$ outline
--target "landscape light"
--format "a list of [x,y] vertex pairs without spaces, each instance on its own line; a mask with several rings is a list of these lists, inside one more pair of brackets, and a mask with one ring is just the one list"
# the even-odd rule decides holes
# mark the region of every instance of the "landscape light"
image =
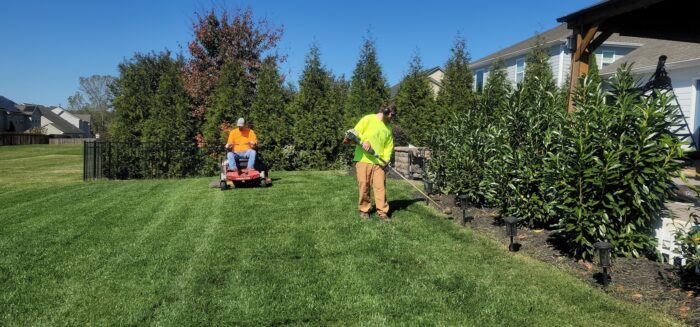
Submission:
[[611,252],[612,246],[610,243],[603,241],[599,241],[594,244],[594,248],[597,250],[599,258],[599,266],[601,270],[603,285],[606,286],[608,285],[608,269],[611,265]]
[[465,223],[472,220],[472,218],[469,214],[468,203],[468,198],[466,194],[459,194],[457,198],[459,203],[460,208],[462,209],[462,216],[460,220],[459,219],[459,224],[463,226],[467,224]]
[[503,219],[506,225],[506,236],[510,237],[509,251],[513,252],[517,249],[515,249],[514,239],[517,235],[517,218],[510,216],[512,217],[507,217]]
[[426,177],[423,178],[424,188],[425,192],[429,195],[433,194],[433,182],[431,181]]

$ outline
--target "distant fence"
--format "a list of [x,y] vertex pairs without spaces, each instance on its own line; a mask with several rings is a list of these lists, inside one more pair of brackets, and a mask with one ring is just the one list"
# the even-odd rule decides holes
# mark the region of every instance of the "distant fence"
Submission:
[[83,143],[84,159],[83,180],[106,179],[138,179],[161,178],[172,178],[192,176],[198,175],[206,164],[206,157],[195,144],[157,143],[147,142],[141,143],[106,141],[87,141]]
[[13,133],[0,133],[0,146],[7,145],[20,145],[43,144],[49,144],[49,135],[37,134]]
[[97,140],[94,138],[50,138],[49,140],[49,144],[59,144],[63,145],[68,144],[82,144],[85,142],[93,142]]

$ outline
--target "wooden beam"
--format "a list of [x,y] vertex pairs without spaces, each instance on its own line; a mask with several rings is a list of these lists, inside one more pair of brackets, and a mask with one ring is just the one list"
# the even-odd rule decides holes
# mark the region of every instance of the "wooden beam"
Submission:
[[[590,55],[592,52],[590,48],[592,42],[598,30],[598,25],[589,25],[591,26],[582,27],[574,29],[574,34],[576,37],[576,49],[574,53],[572,53],[572,60],[570,78],[570,83],[568,107],[568,112],[574,112],[573,99],[573,95],[577,85],[579,77],[588,73],[589,67],[588,63]],[[600,36],[608,37],[604,34]]]
[[594,53],[597,48],[610,37],[613,33],[612,31],[608,30],[609,31],[604,31],[599,35],[589,44],[588,48],[591,53]]

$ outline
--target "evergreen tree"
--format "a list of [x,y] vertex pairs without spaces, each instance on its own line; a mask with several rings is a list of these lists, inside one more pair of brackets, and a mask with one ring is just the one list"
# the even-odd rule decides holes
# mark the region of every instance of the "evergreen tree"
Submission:
[[280,76],[275,60],[266,60],[261,69],[256,90],[256,97],[252,105],[250,115],[250,122],[258,134],[260,151],[270,169],[283,169],[288,168],[288,159],[284,154],[284,147],[288,145],[292,144],[291,125],[291,118],[286,110],[287,104],[287,99],[285,93],[284,79]]
[[483,90],[481,100],[484,104],[484,109],[490,112],[490,116],[495,118],[502,117],[504,112],[507,108],[508,104],[508,98],[512,91],[512,86],[510,82],[507,78],[507,74],[504,63],[502,59],[497,59],[492,65],[489,71],[488,77]]
[[587,74],[589,78],[593,83],[600,84],[602,83],[602,80],[599,74],[599,71],[598,66],[596,61],[596,57],[595,53],[591,53],[589,57],[589,67],[588,74]]
[[420,57],[415,54],[410,64],[408,73],[401,82],[395,99],[398,113],[398,122],[406,133],[411,143],[415,145],[424,146],[428,144],[431,135],[434,130],[442,120],[438,115],[432,89],[428,78],[424,73]]
[[382,73],[382,69],[377,60],[376,55],[376,51],[374,41],[368,38],[364,43],[350,83],[350,90],[345,108],[345,117],[344,122],[346,126],[353,126],[363,116],[370,113],[374,113],[389,97],[389,88],[387,82]]
[[184,65],[183,58],[180,57],[175,60],[165,63],[154,94],[151,103],[149,117],[144,126],[145,127],[142,134],[142,140],[146,142],[172,142],[181,143],[187,141],[194,141],[194,128],[188,112],[188,100],[186,92],[184,89],[182,78],[180,73]]
[[123,62],[118,65],[119,75],[112,87],[114,98],[113,103],[115,115],[111,133],[113,139],[120,141],[135,142],[143,140],[143,136],[148,122],[151,117],[161,78],[169,69],[174,64],[169,52],[165,51],[160,53],[136,54],[129,60]]
[[548,180],[557,176],[548,176],[544,174],[543,165],[548,153],[557,153],[556,148],[560,146],[561,130],[566,110],[565,100],[561,99],[562,92],[558,92],[549,63],[549,57],[542,41],[538,39],[537,43],[526,59],[525,78],[511,97],[508,111],[506,115],[505,129],[509,135],[508,148],[510,152],[506,154],[504,163],[508,168],[508,183],[510,187],[504,197],[504,213],[521,217],[528,226],[548,223],[553,205]]
[[[131,59],[119,65],[120,75],[113,88],[114,96],[115,121],[112,126],[112,135],[114,140],[127,142],[113,144],[115,157],[110,158],[116,164],[109,167],[111,174],[116,177],[180,177],[194,174],[199,171],[200,157],[195,141],[196,119],[189,114],[189,98],[184,88],[181,72],[185,62],[182,57],[172,59],[168,51],[157,54],[153,53],[145,55],[137,54]],[[149,162],[147,170],[144,163]]]
[[525,65],[525,76],[522,83],[525,93],[534,92],[535,94],[538,90],[534,87],[541,87],[552,92],[554,90],[556,85],[549,61],[549,54],[542,38],[538,36],[534,47],[530,53],[526,56]]
[[321,64],[319,47],[313,45],[306,57],[305,67],[299,82],[300,87],[298,93],[292,102],[290,109],[294,122],[293,131],[295,151],[296,156],[294,166],[301,168],[308,168],[319,169],[328,168],[330,164],[336,161],[342,134],[342,113],[336,100],[337,92],[331,73]]
[[444,76],[442,82],[442,88],[438,91],[437,100],[439,115],[443,122],[451,120],[455,114],[473,105],[473,88],[474,78],[471,70],[469,67],[470,57],[466,48],[466,44],[464,38],[458,37],[451,51],[451,55],[445,66]]
[[232,124],[234,124],[238,117],[246,117],[249,111],[250,105],[250,96],[246,78],[242,65],[236,60],[229,60],[223,66],[220,73],[220,78],[217,85],[214,90],[212,105],[206,112],[206,120],[203,126],[203,134],[205,143],[206,151],[211,161],[213,170],[216,168],[216,163],[223,155],[225,151],[224,145]]

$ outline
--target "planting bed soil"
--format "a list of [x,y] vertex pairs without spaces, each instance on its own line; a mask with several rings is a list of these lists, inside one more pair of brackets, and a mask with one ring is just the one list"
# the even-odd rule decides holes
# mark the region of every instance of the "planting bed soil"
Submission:
[[[544,229],[530,229],[519,226],[517,241],[520,246],[518,252],[548,263],[571,273],[594,287],[603,288],[607,293],[632,302],[643,303],[677,317],[689,324],[700,326],[700,277],[690,273],[685,273],[679,268],[647,258],[629,258],[621,257],[613,258],[610,274],[611,278],[609,286],[604,289],[601,283],[597,261],[590,262],[573,258],[557,247],[553,231]],[[505,227],[499,216],[498,209],[488,209],[470,208],[474,219],[465,224],[477,233],[488,237],[508,247],[509,239],[505,234]],[[455,206],[454,195],[432,195],[433,199],[443,207],[452,209],[452,218],[457,222],[462,215],[462,210]],[[416,193],[416,198],[421,197]]]

